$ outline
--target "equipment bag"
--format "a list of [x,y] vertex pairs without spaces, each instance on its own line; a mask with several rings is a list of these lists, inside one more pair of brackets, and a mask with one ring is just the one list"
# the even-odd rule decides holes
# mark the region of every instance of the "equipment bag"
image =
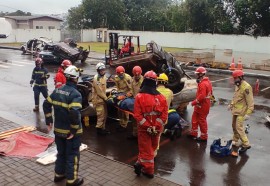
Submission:
[[232,148],[232,140],[227,141],[223,139],[219,138],[219,139],[214,140],[212,144],[211,145],[210,150],[210,154],[213,155],[220,157],[230,156],[229,155],[231,154]]

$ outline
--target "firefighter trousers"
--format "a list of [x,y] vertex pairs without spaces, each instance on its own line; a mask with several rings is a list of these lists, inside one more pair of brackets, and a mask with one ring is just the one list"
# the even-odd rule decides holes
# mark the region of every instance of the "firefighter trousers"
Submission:
[[38,106],[39,104],[39,98],[41,92],[43,96],[45,99],[48,97],[48,93],[47,86],[35,86],[33,87],[34,95],[35,105]]
[[200,138],[203,139],[208,139],[208,126],[207,121],[206,119],[208,114],[203,113],[194,111],[192,117],[192,126],[190,134],[191,135],[195,137],[199,136],[198,135],[198,128],[200,128],[201,133]]
[[97,121],[96,128],[106,129],[105,128],[105,127],[107,116],[107,106],[105,102],[100,104],[95,105],[95,107],[97,115]]
[[242,143],[243,148],[244,147],[248,147],[250,146],[249,141],[245,132],[244,125],[243,127],[244,122],[244,118],[243,116],[233,115],[232,120],[233,136],[233,141],[238,142],[239,140],[240,139]]
[[139,153],[137,162],[138,162],[143,166],[142,171],[148,174],[154,174],[154,152],[157,148],[158,146],[159,136],[160,134],[155,135],[151,135],[146,132],[146,130],[144,130],[138,129],[138,141]]
[[76,136],[71,139],[68,140],[68,139],[57,136],[55,136],[55,141],[57,148],[57,158],[55,164],[55,174],[58,175],[65,175],[68,182],[74,182],[78,177],[79,162],[80,158],[80,153],[79,148],[81,144],[81,138],[80,136]]

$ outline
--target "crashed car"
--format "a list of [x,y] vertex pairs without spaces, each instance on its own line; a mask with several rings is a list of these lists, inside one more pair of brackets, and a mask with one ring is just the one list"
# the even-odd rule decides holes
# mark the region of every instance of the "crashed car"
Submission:
[[[142,52],[140,51],[139,40],[139,36],[120,36],[121,37],[125,37],[125,41],[129,40],[130,50],[121,50],[118,46],[118,34],[114,33],[109,33],[110,39],[109,52],[110,53],[106,52],[106,62],[109,67],[108,72],[110,74],[115,74],[115,68],[119,66],[123,66],[128,74],[132,75],[132,70],[134,66],[141,66],[143,73],[149,70],[153,70],[158,74],[162,73],[166,73],[169,79],[167,86],[169,88],[173,91],[174,95],[171,107],[176,109],[180,112],[182,112],[186,109],[189,102],[194,100],[196,96],[197,86],[196,80],[191,78],[183,69],[181,63],[176,60],[171,54],[165,51],[158,45],[152,41],[146,45],[146,51]],[[87,117],[87,115],[91,116],[96,115],[91,103],[91,99],[88,99],[89,103],[85,105],[82,110],[82,115]],[[114,82],[108,82],[109,86],[107,88],[107,95],[109,95],[112,90],[117,88],[111,84]],[[134,51],[135,47],[131,45],[132,41],[132,38],[136,38],[138,44],[136,47],[138,51]],[[113,108],[108,108],[108,117],[113,115],[109,113],[115,113]],[[91,98],[91,91],[89,87],[89,92],[88,97]],[[91,87],[91,82],[88,86]],[[124,46],[126,46],[124,41]],[[116,116],[118,114],[113,114]]]
[[52,43],[52,40],[49,39],[44,37],[41,37],[37,39],[35,38],[28,41],[20,47],[20,49],[22,52],[22,54],[32,54],[36,55],[38,53],[43,50],[44,46],[50,43]]
[[62,42],[59,43],[52,43],[45,45],[43,51],[42,50],[39,54],[39,57],[42,58],[44,63],[59,63],[59,64],[65,59],[67,59],[74,63],[78,60],[80,60],[82,63],[85,62],[89,54],[90,50],[83,50],[83,48],[81,47],[73,47],[74,45],[70,46],[68,43]]

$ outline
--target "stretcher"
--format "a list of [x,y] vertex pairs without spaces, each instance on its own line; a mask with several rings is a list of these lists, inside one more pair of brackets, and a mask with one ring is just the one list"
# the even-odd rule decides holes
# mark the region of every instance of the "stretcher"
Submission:
[[125,113],[127,113],[133,116],[134,116],[134,113],[128,110],[121,109],[119,106],[114,105],[114,107],[121,111]]

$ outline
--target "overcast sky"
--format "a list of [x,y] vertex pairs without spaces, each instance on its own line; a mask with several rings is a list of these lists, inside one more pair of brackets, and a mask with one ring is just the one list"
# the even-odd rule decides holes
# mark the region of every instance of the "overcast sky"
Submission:
[[81,4],[81,0],[0,0],[0,11],[7,12],[14,12],[17,10],[21,10],[25,12],[29,12],[33,14],[54,14],[67,13],[68,11],[71,7],[75,7]]

